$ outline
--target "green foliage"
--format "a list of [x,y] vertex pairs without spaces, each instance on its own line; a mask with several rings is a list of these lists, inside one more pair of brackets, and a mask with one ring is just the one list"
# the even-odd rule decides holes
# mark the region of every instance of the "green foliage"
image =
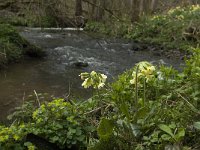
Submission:
[[[17,120],[9,127],[0,127],[0,141],[1,147],[9,148],[15,146],[21,146],[23,150],[27,146],[31,146],[26,139],[26,135],[33,134],[43,138],[57,145],[61,148],[93,149],[111,149],[133,149],[137,150],[154,149],[158,150],[165,149],[192,149],[199,147],[200,135],[200,128],[199,119],[200,115],[199,104],[200,91],[199,62],[199,48],[193,50],[193,56],[189,59],[183,72],[178,72],[171,67],[159,66],[155,67],[151,63],[145,62],[138,63],[135,67],[119,76],[117,80],[109,85],[106,89],[99,91],[91,98],[83,102],[66,101],[62,99],[56,99],[48,103],[42,104],[39,108],[35,108],[32,104],[26,104],[16,113],[12,116]],[[88,77],[89,74],[83,73],[80,77]]]
[[[163,124],[159,125],[159,128],[166,133],[168,134],[162,134],[161,138],[164,140],[169,141],[175,142],[179,142],[181,139],[182,138],[185,136],[185,129],[183,128],[177,129],[175,124],[171,124],[170,126],[164,125],[166,124]],[[177,130],[175,131],[172,130]]]
[[81,147],[85,147],[87,143],[86,138],[87,140],[87,133],[92,130],[87,130],[92,128],[89,123],[87,123],[86,117],[85,117],[77,111],[75,107],[69,103],[63,101],[65,100],[62,99],[58,99],[51,102],[46,105],[45,104],[41,105],[41,107],[34,112],[33,113],[33,119],[34,125],[31,132],[35,134],[36,135],[42,135],[51,142],[57,144],[61,147],[71,147],[74,145],[78,145]]
[[24,44],[22,39],[17,32],[12,26],[5,24],[0,24],[0,45],[1,43],[0,50],[0,56],[2,61],[3,59],[2,63],[7,62],[14,61],[20,58],[22,54],[22,49],[20,47],[20,43]]
[[12,125],[10,127],[6,127],[2,126],[0,128],[0,148],[4,150],[11,149],[22,150],[23,148],[23,147],[20,142],[21,141],[23,141],[23,139],[26,134],[26,126],[23,124],[22,124],[18,126]]
[[200,130],[200,122],[195,122],[194,125],[195,128],[199,130]]
[[136,39],[135,38],[139,39],[143,41],[148,41],[157,43],[161,44],[163,43],[167,46],[172,47],[176,47],[184,49],[187,48],[192,45],[196,47],[200,40],[199,27],[200,21],[199,23],[200,17],[200,6],[198,5],[192,5],[194,6],[189,6],[184,8],[178,7],[174,9],[169,10],[166,15],[157,15],[151,18],[145,18],[134,28],[132,33],[127,37]]
[[[23,4],[19,6],[17,6],[18,4],[16,3],[15,5],[14,3],[11,10],[6,10],[2,11],[2,15],[0,15],[0,23],[4,23],[13,25],[14,26],[19,26],[38,27],[54,27],[58,26],[58,20],[54,15],[58,16],[57,15],[57,14],[52,13],[52,8],[47,8],[43,7],[43,6],[38,8],[35,6],[25,4]],[[12,12],[12,9],[16,9],[17,7],[18,11],[19,12]],[[19,8],[20,7],[22,8]]]
[[141,18],[139,22],[133,24],[125,19],[119,21],[115,19],[105,23],[92,22],[88,22],[86,25],[85,30],[101,33],[114,36],[117,36],[130,39],[135,39],[135,40],[149,43],[153,43],[157,44],[162,45],[169,48],[176,48],[186,50],[191,46],[196,47],[200,41],[200,5],[191,5],[193,6],[183,7],[184,8],[179,7],[170,10],[165,14],[161,14],[150,17],[145,17]]
[[32,114],[35,110],[36,108],[33,102],[31,101],[27,101],[29,102],[25,102],[21,107],[17,107],[15,108],[15,112],[11,114],[7,117],[8,119],[9,120],[13,120],[14,122],[14,119],[17,119],[18,122],[28,122],[32,120]]
[[84,30],[94,32],[103,34],[112,36],[121,37],[125,37],[125,35],[129,34],[132,28],[131,22],[126,19],[120,20],[113,19],[109,20],[109,22],[102,23],[100,22],[95,22],[91,21],[87,22],[86,26],[85,26]]
[[[200,137],[199,135],[199,131],[194,132],[193,127],[193,121],[194,123],[194,128],[199,129],[199,110],[197,109],[199,104],[199,77],[195,68],[199,68],[199,59],[193,59],[199,57],[199,50],[196,49],[193,57],[188,62],[185,73],[179,73],[173,69],[162,66],[155,69],[155,77],[144,85],[136,84],[137,87],[129,83],[133,78],[132,74],[138,69],[138,65],[131,70],[121,75],[116,82],[113,83],[111,89],[108,90],[108,94],[103,94],[107,96],[100,97],[109,103],[112,103],[112,108],[109,112],[105,113],[107,117],[109,116],[109,120],[114,123],[114,127],[112,127],[112,134],[108,131],[106,139],[102,140],[102,135],[99,134],[99,139],[93,147],[95,149],[108,149],[112,146],[105,144],[108,143],[113,144],[112,148],[121,149],[163,149],[169,147],[174,147],[178,148],[199,146],[198,142]],[[101,121],[99,126],[105,129],[110,128],[107,122],[103,122]],[[134,100],[136,95],[138,95],[138,101]],[[190,142],[194,137],[195,141]],[[193,73],[190,72],[195,69]],[[145,92],[145,98],[144,95],[144,90]],[[197,76],[193,74],[197,74]]]
[[5,127],[0,129],[0,143],[3,148],[6,148],[10,146],[20,145],[24,150],[24,146],[29,146],[31,150],[34,147],[26,142],[26,135],[33,134],[40,137],[40,136],[52,143],[59,146],[61,148],[70,148],[83,149],[87,146],[88,140],[92,133],[95,129],[90,119],[92,116],[88,117],[87,114],[97,104],[93,101],[88,100],[87,102],[72,104],[66,102],[62,99],[56,99],[51,102],[43,104],[37,109],[32,103],[33,102],[28,102],[23,105],[22,108],[18,108],[11,117],[15,121],[11,127]]
[[97,129],[98,135],[100,138],[101,139],[105,140],[109,139],[112,134],[114,128],[114,124],[113,121],[105,118],[101,118],[100,124],[99,125]]

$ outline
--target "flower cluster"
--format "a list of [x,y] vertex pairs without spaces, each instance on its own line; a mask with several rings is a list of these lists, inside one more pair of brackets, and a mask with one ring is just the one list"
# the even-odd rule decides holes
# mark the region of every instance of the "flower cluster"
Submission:
[[7,143],[10,141],[8,140],[18,141],[22,140],[26,133],[26,126],[23,124],[22,124],[18,126],[13,125],[9,127],[0,126],[0,141],[1,145],[3,143]]
[[90,88],[88,87],[93,86],[94,89],[99,89],[105,86],[105,84],[107,77],[106,75],[98,73],[94,71],[90,72],[92,73],[86,73],[88,72],[82,73],[79,75],[84,82],[83,81],[82,86],[85,88]]
[[153,80],[155,70],[155,66],[154,66],[148,62],[144,61],[145,62],[141,62],[136,65],[138,66],[136,70],[134,70],[132,74],[133,78],[134,79],[130,80],[131,85],[132,84],[135,84],[136,82],[136,77],[137,75],[138,83],[141,78],[145,78],[145,82],[149,82],[152,78]]

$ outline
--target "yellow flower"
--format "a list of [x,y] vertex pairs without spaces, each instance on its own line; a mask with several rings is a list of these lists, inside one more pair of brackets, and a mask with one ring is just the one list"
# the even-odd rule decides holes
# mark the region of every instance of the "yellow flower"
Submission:
[[145,76],[147,76],[153,74],[154,70],[155,72],[155,67],[154,66],[151,66],[147,67],[147,68],[142,70],[141,73]]
[[97,73],[94,71],[93,70],[90,74],[88,73],[82,73],[78,76],[81,76],[81,79],[85,80],[84,81],[82,84],[83,87],[86,88],[90,88],[88,87],[93,86],[93,88],[98,89],[99,89],[105,86],[105,81],[106,83],[107,76],[103,74]]
[[135,79],[134,77],[131,81],[130,79],[130,84],[135,84]]
[[25,129],[25,125],[23,124],[22,123],[19,127],[23,129],[24,127]]
[[103,74],[99,74],[101,75],[101,82],[105,83],[107,78],[107,76]]
[[38,114],[38,110],[37,110],[33,112],[32,118],[35,119],[37,118]]
[[82,85],[84,88],[88,88],[88,87],[87,83],[88,79],[87,77],[84,82],[83,81]]
[[82,73],[78,76],[80,76],[82,80],[84,80],[90,75],[86,72],[84,73]]
[[145,77],[146,81],[147,82],[148,82],[152,79],[153,79],[154,76],[152,75],[148,75]]
[[[138,72],[137,76],[138,82],[140,85],[140,81],[141,77],[144,77],[146,80],[146,82],[150,81],[154,76],[153,74],[156,69],[155,68],[155,67],[148,62],[144,61],[145,62],[141,62],[137,64],[138,68]],[[133,77],[134,78],[130,80],[130,84],[136,84],[136,71],[133,71],[132,75]]]
[[140,62],[137,64],[139,71],[143,70],[149,66],[151,66],[151,64],[150,63],[146,61],[141,61],[143,62]]
[[93,86],[93,80],[90,78],[86,78],[82,84],[82,86],[85,88],[89,88],[92,84]]
[[94,71],[93,70],[90,74],[88,73],[82,73],[78,76],[81,76],[81,79],[85,80],[84,81],[82,84],[83,87],[86,88],[90,88],[88,87],[93,86],[93,88],[98,89],[99,89],[105,86],[105,84],[107,77],[106,75],[97,73]]
[[93,77],[97,75],[98,74],[94,71],[93,71],[89,74]]
[[35,150],[35,146],[34,145],[30,145],[29,147],[28,145],[28,150]]
[[99,89],[105,86],[105,83],[101,83],[98,85],[98,89]]
[[13,134],[13,137],[16,141],[20,139],[20,137],[19,136],[15,134],[14,136]]

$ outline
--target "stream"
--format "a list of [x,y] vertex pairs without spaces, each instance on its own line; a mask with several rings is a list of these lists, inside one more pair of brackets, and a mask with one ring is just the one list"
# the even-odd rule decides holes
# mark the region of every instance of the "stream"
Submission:
[[[80,31],[58,31],[36,30],[29,28],[25,28],[21,30],[20,34],[32,43],[42,48],[46,51],[47,55],[44,59],[32,59],[28,58],[20,63],[10,65],[7,69],[0,71],[0,121],[5,120],[6,116],[13,111],[16,106],[20,106],[29,95],[34,95],[34,90],[38,93],[49,93],[50,96],[59,97],[63,97],[64,94],[70,93],[71,96],[81,100],[85,99],[91,96],[92,91],[83,89],[81,86],[82,81],[78,75],[82,72],[89,72],[93,70],[106,74],[110,81],[124,71],[133,67],[135,63],[146,60],[155,63],[164,63],[169,66],[171,65],[178,69],[183,63],[181,60],[173,60],[154,55],[149,51],[135,51],[131,50],[132,46],[135,43],[126,40],[118,39],[114,39],[106,38],[108,39],[99,38],[97,39],[90,35],[88,35]],[[75,65],[80,62],[89,65],[86,67],[82,67]]]

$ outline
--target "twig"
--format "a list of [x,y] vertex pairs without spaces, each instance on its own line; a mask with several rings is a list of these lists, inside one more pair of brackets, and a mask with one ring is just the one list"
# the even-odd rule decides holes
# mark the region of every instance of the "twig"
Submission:
[[25,97],[26,94],[24,90],[22,101],[23,99],[23,103],[24,105]]
[[112,106],[110,103],[109,106],[108,104],[103,113],[104,115],[105,113],[108,109],[108,108]]
[[113,12],[110,10],[97,5],[87,0],[83,0],[83,1],[96,7],[104,10],[110,14],[115,18],[118,20],[122,21],[119,17],[115,16]]
[[104,105],[104,106],[99,107],[95,109],[88,112],[84,113],[84,115],[90,114],[96,112],[101,109],[107,106],[108,105]]
[[188,105],[193,109],[191,110],[200,115],[200,113],[198,109],[193,106],[190,102],[179,93],[177,93]]
[[41,106],[40,103],[39,98],[35,90],[34,89],[34,93],[36,97],[37,103],[38,101],[38,106],[40,107]]
[[6,56],[6,54],[1,52],[0,51],[0,55],[2,55]]
[[10,127],[14,125],[17,120],[18,119],[15,119],[10,126]]
[[70,97],[71,93],[71,89],[70,84],[69,82],[69,89],[67,97],[65,94],[64,96],[64,100],[67,101],[72,105],[74,105],[73,101],[71,101],[69,97]]

